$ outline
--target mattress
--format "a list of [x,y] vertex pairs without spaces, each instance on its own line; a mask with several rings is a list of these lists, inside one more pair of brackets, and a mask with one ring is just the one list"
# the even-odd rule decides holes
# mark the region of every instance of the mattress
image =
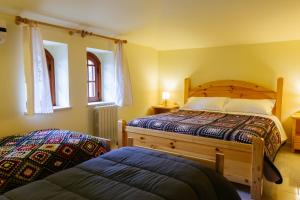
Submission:
[[[278,126],[276,120],[266,116],[241,114],[202,111],[184,110],[179,110],[178,112],[166,113],[138,118],[133,120],[128,123],[128,126],[159,130],[163,132],[174,132],[180,134],[184,134],[196,136],[207,137],[216,139],[232,141],[250,144],[253,137],[260,137],[264,139],[265,143],[265,159],[267,159],[269,165],[274,160],[277,153],[283,142],[284,134],[282,131],[283,129]],[[273,164],[269,167],[275,172],[271,181],[279,183],[282,182],[282,178],[279,172]]]
[[62,170],[67,169],[85,161],[98,156],[109,151],[110,147],[106,140],[81,133],[63,130],[51,129],[53,130],[46,130],[34,131],[24,136],[11,136],[0,139],[0,194],[15,188],[43,178]]
[[222,176],[209,169],[194,162],[181,158],[150,150],[134,147],[126,147],[109,152],[97,158],[87,161],[72,168],[54,174],[46,178],[15,189],[4,194],[0,199],[6,200],[11,199],[17,200],[23,199],[25,194],[28,199],[34,200],[51,199],[77,199],[122,200],[134,200],[138,199],[157,200],[161,200],[165,199],[172,200],[180,200],[184,199],[195,200],[216,200],[227,199],[236,200],[240,199],[234,187]]

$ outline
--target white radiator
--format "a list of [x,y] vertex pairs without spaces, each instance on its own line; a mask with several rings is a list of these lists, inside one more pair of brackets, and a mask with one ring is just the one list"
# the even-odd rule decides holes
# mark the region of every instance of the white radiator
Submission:
[[116,145],[117,139],[117,124],[118,118],[117,114],[118,110],[118,106],[114,105],[104,105],[102,106],[96,107],[94,111],[95,129],[94,131],[97,136],[104,138],[110,139],[112,145]]

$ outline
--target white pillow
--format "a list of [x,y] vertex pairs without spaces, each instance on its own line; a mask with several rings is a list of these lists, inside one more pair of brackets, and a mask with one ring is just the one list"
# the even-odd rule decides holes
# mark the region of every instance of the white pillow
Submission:
[[230,99],[226,97],[190,97],[188,101],[181,109],[195,110],[199,110],[218,111],[224,111],[224,107],[225,103]]
[[276,101],[272,99],[236,99],[232,98],[225,104],[224,108],[225,112],[233,112],[250,113],[259,114],[272,115],[272,111],[275,105],[275,103]]

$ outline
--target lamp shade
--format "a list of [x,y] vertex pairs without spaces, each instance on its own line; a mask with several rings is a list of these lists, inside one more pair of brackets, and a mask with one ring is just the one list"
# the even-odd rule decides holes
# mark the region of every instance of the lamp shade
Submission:
[[162,94],[162,98],[163,100],[167,100],[170,99],[170,93],[166,91],[165,90]]

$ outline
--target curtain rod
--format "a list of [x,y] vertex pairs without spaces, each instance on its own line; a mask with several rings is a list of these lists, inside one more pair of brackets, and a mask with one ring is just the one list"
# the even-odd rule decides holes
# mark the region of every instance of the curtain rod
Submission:
[[34,24],[38,24],[51,27],[63,29],[68,30],[70,35],[72,35],[75,33],[80,34],[83,38],[87,36],[93,36],[102,38],[110,40],[112,40],[116,43],[118,42],[127,43],[127,40],[123,40],[115,38],[102,35],[92,33],[84,30],[80,30],[66,27],[58,25],[56,25],[39,21],[33,20],[27,18],[23,18],[20,16],[16,16],[15,22],[17,25],[24,24],[29,24],[27,25]]

